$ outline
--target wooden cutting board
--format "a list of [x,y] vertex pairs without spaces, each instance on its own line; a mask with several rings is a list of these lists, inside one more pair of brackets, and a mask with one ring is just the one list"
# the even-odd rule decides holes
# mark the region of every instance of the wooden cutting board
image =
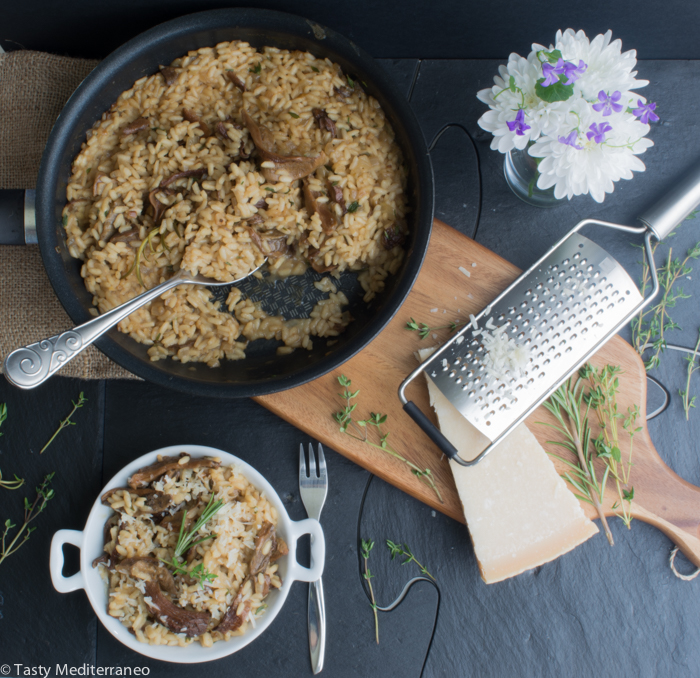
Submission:
[[[423,502],[464,523],[461,506],[447,460],[403,410],[397,395],[399,384],[416,366],[414,352],[419,348],[437,345],[449,337],[449,329],[437,330],[422,341],[417,332],[406,330],[406,324],[411,318],[434,327],[448,324],[458,318],[463,320],[483,308],[517,277],[519,269],[444,223],[436,220],[425,262],[410,295],[386,329],[359,354],[329,375],[294,389],[255,399],[261,404],[316,439]],[[664,464],[654,447],[645,424],[646,400],[646,381],[643,363],[630,345],[619,337],[614,337],[591,360],[598,367],[607,364],[619,365],[623,368],[618,399],[620,411],[626,412],[628,406],[639,404],[643,429],[634,437],[634,464],[630,480],[636,494],[631,510],[634,517],[656,526],[671,538],[694,564],[700,567],[700,489],[683,480]],[[367,418],[372,411],[389,415],[384,428],[390,432],[388,441],[394,448],[421,468],[431,469],[444,501],[440,504],[434,492],[411,473],[407,466],[387,454],[341,433],[332,415],[341,408],[337,378],[341,374],[352,380],[352,390],[360,389],[355,418]],[[552,430],[537,422],[552,421],[545,408],[539,408],[526,422],[545,449],[562,454],[562,449],[545,444],[554,436]],[[409,389],[408,396],[426,413],[433,417],[424,380],[418,378]],[[606,513],[613,516],[614,491],[611,486],[607,493]],[[596,517],[594,508],[584,502],[583,507],[591,519]],[[553,459],[560,473],[567,470],[563,462]]]

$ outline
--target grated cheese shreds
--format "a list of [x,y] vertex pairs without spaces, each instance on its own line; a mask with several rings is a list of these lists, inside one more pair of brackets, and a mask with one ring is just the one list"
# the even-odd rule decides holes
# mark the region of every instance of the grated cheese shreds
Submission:
[[490,330],[482,332],[482,343],[487,352],[483,359],[483,364],[490,374],[504,381],[508,372],[518,376],[524,372],[531,358],[530,349],[526,346],[518,345],[513,338],[506,336],[507,326],[496,327],[490,318],[486,325]]
[[460,265],[459,269],[462,273],[468,277],[471,277],[471,274],[465,267],[461,266]]

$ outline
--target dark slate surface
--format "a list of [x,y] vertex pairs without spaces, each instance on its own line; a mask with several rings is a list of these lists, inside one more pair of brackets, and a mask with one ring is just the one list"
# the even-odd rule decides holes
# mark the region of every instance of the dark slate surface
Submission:
[[[83,592],[61,595],[52,590],[47,569],[49,536],[60,527],[80,528],[101,485],[130,460],[156,447],[185,442],[212,445],[241,456],[265,474],[283,498],[293,520],[304,516],[297,489],[297,446],[309,438],[251,401],[199,400],[142,383],[85,384],[57,378],[34,393],[21,393],[0,382],[0,401],[8,402],[9,416],[0,439],[0,470],[25,476],[31,488],[46,471],[56,470],[57,498],[36,524],[38,529],[28,544],[0,567],[0,589],[4,601],[0,623],[0,664],[41,665],[149,666],[152,676],[188,676],[203,670],[212,675],[310,676],[306,632],[306,585],[295,583],[285,608],[265,635],[236,655],[197,669],[146,660],[119,645],[96,621]],[[418,570],[391,561],[384,540],[407,542],[438,581],[442,595],[435,639],[424,676],[694,676],[700,664],[700,579],[688,584],[675,578],[666,565],[671,542],[653,528],[637,522],[629,532],[614,520],[615,549],[600,535],[558,560],[510,581],[487,587],[481,582],[465,528],[375,478],[369,488],[359,534],[376,541],[371,562],[378,602],[386,606]],[[626,222],[698,152],[692,83],[699,65],[692,62],[645,62],[639,75],[653,80],[647,95],[658,101],[663,121],[651,133],[657,144],[645,157],[650,171],[618,186],[601,207],[585,196],[547,211],[525,206],[510,193],[502,177],[502,160],[475,123],[484,110],[473,94],[490,82],[498,61],[421,61],[411,100],[428,140],[447,125],[452,125],[435,146],[436,214],[466,234],[473,234],[478,196],[476,154],[462,128],[474,136],[481,165],[484,200],[477,240],[523,267],[584,215]],[[331,485],[322,520],[328,539],[326,581],[329,641],[325,676],[419,676],[437,608],[437,594],[429,584],[416,584],[397,611],[380,615],[380,646],[375,645],[372,618],[359,578],[356,544],[359,507],[369,474],[327,449]],[[697,438],[700,433],[700,411],[686,422],[676,393],[685,380],[681,355],[665,355],[657,375],[675,396],[669,409],[649,426],[662,457],[682,476],[700,485]],[[694,273],[684,286],[697,292],[693,299],[679,302],[674,317],[683,327],[675,341],[689,346],[700,321],[697,310],[698,278]],[[76,416],[77,426],[64,431],[42,458],[36,454],[82,388],[91,401]],[[632,267],[638,255],[627,240],[596,233],[593,237]],[[24,488],[17,492],[0,491],[0,517],[19,518]],[[409,92],[417,62],[394,60],[383,62]],[[700,238],[698,221],[688,221],[672,240],[675,253]]]
[[687,0],[668,0],[661,5],[650,2],[591,0],[585,3],[564,3],[557,0],[541,0],[535,4],[505,0],[443,0],[439,3],[384,0],[373,2],[366,0],[266,0],[256,1],[204,0],[194,3],[183,0],[122,0],[117,4],[84,0],[71,0],[70,4],[53,0],[33,0],[29,2],[4,2],[0,42],[7,49],[21,44],[26,48],[100,59],[127,40],[157,23],[196,11],[235,6],[263,8],[299,14],[341,32],[378,58],[456,58],[463,59],[500,58],[512,51],[528,52],[532,42],[550,44],[557,29],[572,27],[594,35],[610,29],[628,45],[636,47],[643,59],[700,58],[700,45],[696,39],[697,27],[700,20],[700,4]]

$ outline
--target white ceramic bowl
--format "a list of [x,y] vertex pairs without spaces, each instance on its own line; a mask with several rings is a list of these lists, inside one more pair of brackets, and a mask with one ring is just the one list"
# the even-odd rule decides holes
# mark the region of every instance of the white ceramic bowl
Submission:
[[[280,498],[268,481],[251,466],[233,455],[217,449],[198,445],[181,445],[158,449],[135,460],[114,476],[97,497],[83,531],[61,530],[55,533],[51,545],[50,568],[53,585],[59,592],[66,593],[84,588],[97,616],[109,632],[122,643],[139,653],[159,660],[182,663],[195,663],[217,659],[234,653],[258,637],[271,624],[283,605],[294,581],[312,582],[321,578],[325,559],[325,543],[322,529],[318,521],[310,519],[295,522],[290,519]],[[92,561],[103,553],[103,527],[113,510],[101,503],[100,498],[108,489],[126,486],[128,477],[141,468],[157,461],[157,455],[172,456],[184,452],[193,457],[207,456],[220,458],[223,466],[235,465],[254,486],[263,492],[278,513],[277,532],[289,546],[289,554],[278,561],[282,587],[271,590],[266,599],[268,606],[264,615],[244,635],[217,642],[210,648],[204,648],[197,640],[186,647],[157,646],[140,642],[118,620],[107,614],[107,586],[97,570],[92,567]],[[79,573],[67,578],[62,575],[64,560],[62,548],[67,542],[81,549]],[[298,537],[311,533],[311,554],[313,566],[309,568],[299,565],[296,559],[296,548]]]

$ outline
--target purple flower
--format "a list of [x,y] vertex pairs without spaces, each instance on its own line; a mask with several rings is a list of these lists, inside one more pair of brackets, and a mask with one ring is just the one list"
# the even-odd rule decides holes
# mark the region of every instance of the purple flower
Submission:
[[511,132],[515,131],[516,135],[523,136],[525,131],[532,128],[524,122],[524,109],[519,109],[514,121],[508,121],[507,124],[508,127]]
[[648,124],[649,120],[655,122],[659,120],[659,116],[654,111],[656,107],[656,103],[644,104],[641,99],[637,101],[638,108],[632,110],[633,114],[644,124]]
[[580,151],[583,148],[577,144],[578,136],[577,130],[573,130],[568,136],[559,136],[558,141],[563,144],[568,145]]
[[580,59],[577,67],[574,63],[568,62],[564,63],[561,71],[568,80],[563,84],[568,85],[573,84],[580,76],[584,74],[587,69],[587,65]]
[[617,103],[621,97],[621,92],[616,91],[611,95],[607,95],[604,91],[600,90],[598,97],[599,103],[593,105],[593,109],[598,112],[603,111],[603,116],[609,116],[613,111],[618,112],[622,111],[623,107],[622,105]]
[[591,124],[589,128],[591,131],[587,132],[586,136],[589,140],[593,138],[595,142],[599,144],[605,141],[605,133],[612,131],[612,126],[605,122],[601,123],[595,123]]
[[559,65],[562,61],[561,58],[555,67],[549,63],[544,63],[542,67],[545,78],[543,82],[541,83],[542,87],[547,87],[558,82],[559,82],[558,73],[562,71],[559,70]]

